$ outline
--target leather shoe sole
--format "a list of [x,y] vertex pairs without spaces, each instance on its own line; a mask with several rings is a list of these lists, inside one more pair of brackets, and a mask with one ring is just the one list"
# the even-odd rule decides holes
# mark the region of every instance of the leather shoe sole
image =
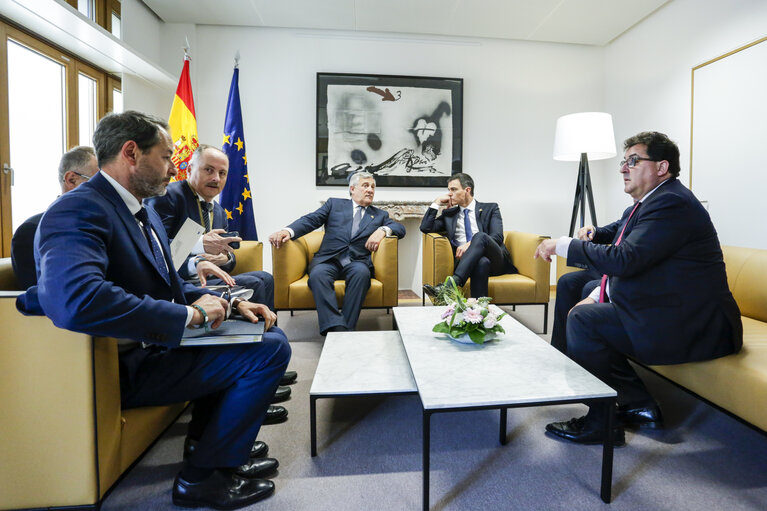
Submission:
[[279,385],[289,385],[295,382],[297,378],[297,372],[295,371],[286,371],[280,380]]
[[274,474],[279,466],[278,460],[271,458],[257,458],[255,459],[251,459],[245,464],[232,470],[235,475],[248,479],[262,479]]
[[273,404],[285,401],[289,399],[293,390],[289,387],[285,386],[279,386],[275,392],[275,393],[271,401],[272,405]]
[[[261,458],[266,456],[269,450],[268,446],[265,442],[256,440],[252,446],[249,454],[249,458]],[[183,458],[186,459],[193,453],[197,446],[198,442],[187,437],[184,444],[184,449]]]
[[263,423],[264,425],[281,423],[286,421],[288,417],[288,410],[281,406],[274,406],[270,405],[267,411],[266,416]]
[[[565,422],[554,422],[546,425],[546,431],[562,439],[577,443],[588,445],[599,444],[603,444],[605,437],[605,431],[601,429],[591,428],[586,425],[585,416]],[[613,447],[619,447],[625,445],[625,433],[622,427],[617,427],[613,429]]]
[[619,408],[616,416],[618,424],[624,427],[635,427],[651,429],[661,429],[664,427],[662,414],[659,407],[654,406],[650,407],[629,409]]
[[228,510],[237,509],[248,506],[273,494],[275,486],[272,481],[261,479],[246,479],[227,472],[216,470],[211,476],[202,481],[195,483],[191,483],[177,476],[174,483],[172,494],[173,505],[188,508],[209,507],[220,510]]

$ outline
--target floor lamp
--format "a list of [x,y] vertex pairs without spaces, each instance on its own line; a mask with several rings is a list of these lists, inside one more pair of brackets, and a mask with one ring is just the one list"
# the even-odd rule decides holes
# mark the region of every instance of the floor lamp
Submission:
[[576,219],[580,208],[580,227],[585,226],[586,200],[588,201],[592,225],[597,226],[588,161],[611,158],[616,155],[616,151],[611,114],[596,112],[584,112],[566,115],[557,119],[553,156],[556,161],[579,161],[578,177],[569,232],[569,236],[574,236]]

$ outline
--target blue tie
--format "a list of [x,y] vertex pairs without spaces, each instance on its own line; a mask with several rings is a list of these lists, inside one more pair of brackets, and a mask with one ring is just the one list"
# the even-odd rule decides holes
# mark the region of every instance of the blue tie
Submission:
[[154,258],[155,265],[162,276],[166,283],[170,285],[170,278],[167,266],[163,257],[163,253],[160,246],[151,231],[148,216],[146,209],[142,207],[134,216],[141,222],[143,231],[145,236],[149,241],[150,249]]
[[471,241],[473,236],[470,219],[470,209],[464,209],[464,225],[466,236],[466,241],[469,242]]

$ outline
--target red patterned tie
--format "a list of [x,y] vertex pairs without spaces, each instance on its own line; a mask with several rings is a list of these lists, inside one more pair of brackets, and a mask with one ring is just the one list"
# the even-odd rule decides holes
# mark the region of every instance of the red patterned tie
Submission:
[[[640,204],[638,200],[630,213],[628,218],[624,224],[619,236],[615,244],[616,247],[621,243],[626,227],[634,213],[637,209]],[[605,274],[603,274],[600,287],[599,303],[604,303],[605,301],[606,285],[608,276]]]

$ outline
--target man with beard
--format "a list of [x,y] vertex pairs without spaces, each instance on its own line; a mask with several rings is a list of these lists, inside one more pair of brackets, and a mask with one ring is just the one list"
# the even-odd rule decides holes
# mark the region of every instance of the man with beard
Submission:
[[[167,238],[157,214],[142,207],[142,199],[162,194],[176,171],[172,163],[173,146],[165,121],[130,110],[121,114],[110,114],[99,122],[93,137],[101,171],[77,189],[58,198],[44,214],[36,236],[35,251],[40,282],[18,298],[17,305],[24,314],[45,314],[59,327],[92,335],[118,338],[122,407],[129,408],[192,401],[194,406],[185,446],[185,462],[173,485],[173,503],[187,507],[240,508],[273,494],[274,484],[265,478],[275,472],[278,460],[262,457],[268,448],[256,438],[273,394],[290,358],[290,348],[284,333],[273,325],[277,316],[265,306],[235,299],[231,302],[183,281],[173,267]],[[186,328],[201,327],[214,330],[224,321],[229,307],[253,323],[262,315],[265,329],[262,342],[189,348],[178,347]]]

